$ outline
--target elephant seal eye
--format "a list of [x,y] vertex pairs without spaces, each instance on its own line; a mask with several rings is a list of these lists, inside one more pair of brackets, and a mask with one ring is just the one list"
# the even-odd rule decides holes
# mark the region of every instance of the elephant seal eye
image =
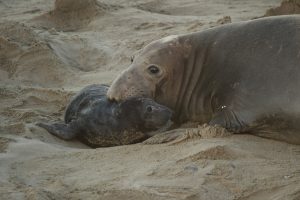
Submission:
[[158,74],[160,70],[157,66],[153,65],[151,65],[148,67],[148,71],[152,74]]

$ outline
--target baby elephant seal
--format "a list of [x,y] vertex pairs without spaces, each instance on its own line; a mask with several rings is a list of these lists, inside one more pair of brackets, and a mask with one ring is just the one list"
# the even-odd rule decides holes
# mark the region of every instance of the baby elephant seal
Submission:
[[90,85],[85,88],[76,95],[67,107],[65,115],[65,123],[55,123],[51,124],[45,123],[37,123],[37,125],[44,128],[50,133],[64,140],[69,140],[77,138],[84,143],[92,147],[105,147],[129,144],[140,142],[150,137],[150,132],[165,127],[170,121],[173,112],[168,108],[158,104],[151,99],[143,98],[131,98],[125,101],[119,103],[108,101],[106,94],[109,86],[101,85]]

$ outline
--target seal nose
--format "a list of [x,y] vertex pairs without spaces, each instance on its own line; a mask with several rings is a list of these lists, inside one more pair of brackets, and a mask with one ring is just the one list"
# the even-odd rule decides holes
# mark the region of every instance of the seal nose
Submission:
[[120,99],[119,95],[116,94],[118,94],[114,88],[114,85],[113,85],[110,87],[109,88],[107,92],[107,96],[108,100],[113,101],[117,101],[117,103]]
[[113,100],[119,102],[124,96],[123,92],[124,93],[127,90],[128,86],[128,79],[127,70],[125,70],[115,79],[109,88],[107,92],[107,97],[109,100]]

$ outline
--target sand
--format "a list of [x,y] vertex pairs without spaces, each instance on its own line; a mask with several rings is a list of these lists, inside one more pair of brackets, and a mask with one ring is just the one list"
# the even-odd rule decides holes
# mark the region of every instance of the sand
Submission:
[[280,15],[295,14],[299,14],[300,12],[300,0],[283,0],[280,6],[273,8],[268,9],[265,14],[264,16],[273,16]]
[[288,14],[298,12],[298,2],[290,0],[280,6],[281,0],[248,1],[236,0],[221,1],[187,0],[138,0],[134,1],[118,0],[79,0],[75,2],[70,0],[51,1],[47,0],[0,0],[0,199],[103,199],[107,200],[132,199],[146,200],[150,199],[223,200],[300,200],[300,146],[245,134],[232,135],[221,130],[203,126],[196,128],[183,127],[173,131],[183,134],[181,138],[171,143],[159,144],[138,144],[108,148],[92,149],[76,141],[66,142],[54,137],[34,124],[40,120],[58,120],[62,118],[65,107],[72,95],[86,85],[94,83],[105,83],[110,84],[117,75],[130,64],[130,57],[147,43],[168,35],[193,32],[228,23],[251,19],[266,15]]

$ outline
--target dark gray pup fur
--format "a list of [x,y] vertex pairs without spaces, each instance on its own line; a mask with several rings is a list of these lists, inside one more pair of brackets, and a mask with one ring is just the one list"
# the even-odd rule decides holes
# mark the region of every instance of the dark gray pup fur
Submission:
[[141,98],[132,98],[119,103],[108,101],[106,94],[109,86],[104,85],[98,85],[94,84],[86,87],[75,96],[68,106],[65,113],[64,123],[37,123],[37,125],[44,128],[50,133],[64,140],[69,140],[77,138],[84,143],[92,147],[106,147],[113,146],[136,143],[146,139],[150,136],[146,133],[164,127],[170,120],[173,112],[168,108],[158,104],[151,99]]

